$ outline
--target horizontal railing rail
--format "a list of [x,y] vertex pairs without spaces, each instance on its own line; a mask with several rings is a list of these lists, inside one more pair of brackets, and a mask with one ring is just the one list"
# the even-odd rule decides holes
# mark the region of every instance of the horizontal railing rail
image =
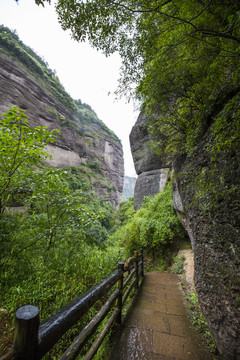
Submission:
[[[90,289],[85,293],[78,297],[56,312],[46,320],[40,323],[39,312],[38,308],[31,305],[27,305],[22,307],[16,311],[15,330],[15,337],[13,349],[8,354],[1,358],[1,360],[38,360],[48,353],[67,331],[76,324],[89,309],[109,291],[112,290],[105,303],[97,313],[74,340],[73,342],[60,358],[60,360],[74,360],[95,333],[98,327],[112,310],[112,314],[107,321],[102,330],[84,357],[84,360],[89,360],[93,358],[108,332],[114,323],[121,324],[122,320],[122,308],[133,289],[137,290],[140,285],[140,281],[144,276],[144,270],[143,251],[140,249],[140,255],[134,251],[134,257],[130,258],[125,262],[119,262],[117,270],[101,282]],[[114,285],[118,286],[114,290]],[[123,274],[128,273],[126,277]]]

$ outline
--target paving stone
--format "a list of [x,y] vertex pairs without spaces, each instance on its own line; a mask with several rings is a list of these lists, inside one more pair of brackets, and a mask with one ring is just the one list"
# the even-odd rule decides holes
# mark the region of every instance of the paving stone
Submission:
[[145,285],[144,283],[144,288],[141,290],[143,294],[144,293],[151,293],[156,294],[157,291],[157,293],[159,292],[159,288],[155,286],[153,288],[153,285]]
[[170,333],[170,326],[167,318],[153,316],[149,316],[144,314],[136,314],[135,312],[134,316],[129,316],[129,317],[126,321],[126,326],[131,327],[139,327],[145,329],[157,330],[158,331]]
[[110,355],[109,360],[210,360],[214,358],[203,351],[201,342],[199,336],[192,327],[188,315],[188,310],[185,306],[183,294],[179,287],[178,277],[174,274],[170,274],[161,272],[145,273],[145,278],[127,318],[124,324],[123,329],[116,341]]
[[156,298],[158,295],[156,294],[150,293],[152,294],[142,293],[140,297],[143,301],[144,300],[151,302],[149,301],[154,302],[155,302]]
[[184,301],[168,301],[167,304],[167,312],[171,314],[187,316],[188,315],[188,311],[186,307],[183,302]]
[[159,354],[153,352],[153,332],[149,330],[145,330],[137,328],[126,328],[120,333],[118,340],[118,346],[113,349],[112,354],[110,354],[109,360],[176,360],[172,357],[166,357],[165,355]]
[[141,313],[142,309],[146,309],[154,311],[167,312],[167,303],[163,302],[159,302],[161,303],[147,301],[146,299],[139,299],[139,300],[136,304],[137,308]]
[[184,319],[180,317],[174,316],[169,316],[168,319],[170,326],[170,334],[177,335],[183,337],[191,337],[191,336],[193,329],[190,322],[186,319]]
[[166,289],[163,293],[162,288],[160,292],[159,290],[159,293],[156,295],[155,300],[156,303],[163,303],[168,304],[166,303],[170,300],[167,298],[167,294]]
[[167,290],[167,294],[170,298],[170,295],[174,301],[174,296],[176,296],[174,295],[182,297],[183,295],[182,291],[176,287],[174,289],[173,285],[171,288],[170,286]]
[[153,352],[166,356],[170,356],[180,360],[207,360],[201,349],[195,344],[191,338],[186,338],[158,332],[154,332],[153,337]]
[[[182,300],[183,296],[182,294],[178,292],[173,292],[175,291],[165,289],[164,292],[166,296],[164,302],[169,303],[169,302]],[[155,298],[155,302],[159,302],[163,301],[163,297],[162,293],[158,293],[160,294],[156,294]]]

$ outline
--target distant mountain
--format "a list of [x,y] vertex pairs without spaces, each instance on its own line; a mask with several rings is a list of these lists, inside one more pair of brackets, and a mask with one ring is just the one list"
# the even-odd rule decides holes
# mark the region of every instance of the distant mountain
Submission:
[[136,177],[131,177],[125,176],[124,179],[124,186],[123,191],[122,200],[126,200],[134,196],[134,190],[136,181]]

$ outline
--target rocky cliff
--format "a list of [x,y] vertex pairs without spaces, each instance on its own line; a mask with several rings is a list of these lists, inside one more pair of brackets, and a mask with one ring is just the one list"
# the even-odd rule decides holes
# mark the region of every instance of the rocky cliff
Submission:
[[138,175],[135,186],[134,195],[134,206],[136,210],[140,209],[143,200],[145,196],[156,194],[164,188],[168,179],[171,165],[171,158],[164,155],[157,155],[154,151],[153,146],[153,138],[148,128],[151,119],[143,112],[141,112],[130,134],[130,144],[136,172]]
[[[195,285],[201,307],[213,334],[219,351],[227,360],[240,359],[240,306],[240,222],[239,218],[240,210],[240,191],[239,187],[240,169],[240,151],[238,133],[239,135],[239,123],[236,118],[231,121],[229,115],[226,123],[227,131],[221,126],[216,126],[218,117],[222,116],[223,107],[229,108],[229,101],[215,112],[215,122],[210,123],[204,134],[191,154],[183,154],[172,159],[172,164],[162,155],[155,155],[151,143],[151,135],[148,129],[149,119],[142,114],[137,121],[130,136],[132,149],[136,170],[139,175],[135,189],[135,207],[140,208],[143,196],[155,193],[160,190],[162,169],[171,168],[174,174],[174,180],[173,184],[175,208],[190,238],[194,252],[195,274]],[[233,99],[237,109],[239,102],[238,93]],[[239,114],[233,107],[230,114]]]
[[97,170],[91,181],[101,198],[110,200],[116,207],[120,201],[123,189],[124,173],[123,152],[120,140],[98,118],[89,105],[73,100],[65,91],[55,75],[32,50],[26,47],[16,36],[7,29],[2,27],[0,33],[0,114],[4,113],[14,105],[25,110],[31,126],[46,126],[50,129],[60,129],[60,136],[56,144],[47,146],[47,150],[53,157],[48,163],[57,167],[62,167],[86,165]]
[[[176,159],[173,166],[175,171],[174,194],[175,207],[190,238],[194,252],[195,268],[195,285],[201,307],[213,334],[219,351],[227,359],[240,359],[240,319],[239,315],[240,291],[240,223],[239,219],[240,207],[239,193],[240,163],[240,152],[225,151],[220,153],[217,162],[217,171],[213,172],[214,169],[207,146],[210,136],[206,135],[199,144],[194,156],[189,157],[184,155]],[[205,171],[210,181],[202,177]],[[203,180],[206,191],[202,191]],[[212,197],[213,191],[217,191],[216,196]]]

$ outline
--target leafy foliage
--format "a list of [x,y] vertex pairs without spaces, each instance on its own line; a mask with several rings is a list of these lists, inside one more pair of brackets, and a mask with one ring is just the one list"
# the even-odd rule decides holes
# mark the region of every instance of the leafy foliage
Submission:
[[229,185],[227,174],[221,170],[222,163],[217,155],[226,151],[236,155],[240,147],[239,130],[239,87],[240,73],[239,69],[240,49],[240,1],[232,0],[227,3],[219,0],[167,1],[156,0],[133,1],[127,0],[117,1],[66,1],[58,0],[56,8],[63,29],[70,29],[73,38],[79,41],[88,40],[94,47],[103,51],[107,56],[118,50],[123,60],[119,93],[137,97],[143,110],[148,114],[150,119],[149,129],[153,136],[153,141],[145,146],[152,146],[153,152],[177,155],[184,153],[193,156],[201,139],[208,136],[209,164],[198,172],[194,186],[198,189],[193,197],[205,211],[212,210],[222,196],[239,197],[239,184]]
[[72,37],[78,41],[88,40],[95,48],[100,49],[107,55],[116,51],[120,53],[123,61],[120,85],[120,94],[126,92],[137,96],[142,104],[142,108],[158,117],[154,119],[152,130],[156,136],[155,141],[160,152],[164,147],[168,151],[177,152],[192,152],[199,138],[214,121],[215,114],[222,108],[227,99],[231,99],[239,90],[240,23],[239,18],[240,5],[238,1],[232,0],[227,3],[218,0],[190,1],[155,1],[151,0],[137,1],[124,0],[119,2],[102,0],[80,1],[66,1],[58,0],[56,7],[62,28],[71,30]]
[[[230,150],[233,154],[239,151],[239,102],[240,6],[238,0],[231,0],[227,3],[219,0],[167,1],[153,0],[135,1],[125,0],[116,2],[100,0],[79,1],[75,0],[58,0],[56,7],[61,25],[65,29],[71,29],[73,39],[81,41],[88,39],[95,48],[100,49],[107,55],[119,50],[123,60],[120,94],[128,92],[137,96],[146,112],[154,114],[151,129],[155,137],[154,147],[161,151],[176,153],[186,152],[193,155],[200,139],[208,132],[209,138],[208,150],[211,161],[201,172],[197,180],[198,190],[194,196],[198,200],[205,198],[204,207],[219,199],[221,193],[233,197],[239,195],[239,184],[227,186],[227,175],[221,173],[217,155]],[[1,273],[3,288],[9,284],[13,290],[13,304],[17,304],[17,291],[24,298],[31,274],[34,286],[29,293],[38,295],[31,300],[42,298],[45,305],[53,304],[54,295],[49,291],[49,287],[54,288],[59,302],[61,292],[73,294],[69,284],[69,279],[76,272],[78,279],[88,273],[87,281],[96,280],[96,271],[81,273],[77,271],[79,261],[89,263],[90,256],[85,256],[88,249],[98,249],[105,242],[105,230],[101,233],[103,222],[103,214],[91,212],[81,190],[75,182],[70,183],[79,193],[74,194],[62,186],[63,182],[57,180],[58,176],[50,172],[45,175],[50,177],[52,181],[38,188],[37,180],[29,191],[29,212],[25,214],[7,214],[2,216],[1,223],[2,238],[4,242],[4,269]],[[183,236],[179,222],[173,210],[171,189],[169,185],[166,190],[155,197],[147,199],[142,209],[135,213],[131,201],[123,204],[119,214],[118,221],[121,225],[113,236],[119,241],[123,240],[129,253],[140,247],[153,251],[159,250],[164,254],[168,253],[169,246],[176,236]],[[4,30],[1,34],[1,48],[10,51],[23,62],[27,63],[35,69],[37,61],[31,57],[26,60],[25,50],[15,45]],[[69,107],[74,108],[79,115],[80,122],[87,123],[92,111],[79,102],[75,103],[64,99]],[[63,101],[64,93],[61,89],[56,96]],[[14,271],[18,264],[21,269],[21,274]],[[36,4],[44,4],[45,0],[36,0]],[[42,77],[44,73],[41,67],[37,70]],[[63,274],[62,283],[55,280]],[[100,233],[101,242],[96,242],[96,237]],[[38,196],[34,197],[34,188],[38,189]],[[63,119],[66,126],[72,126],[67,120]],[[11,197],[7,193],[6,204]],[[45,202],[41,202],[41,191]],[[107,224],[113,220],[108,216]],[[40,292],[36,286],[38,280]],[[21,280],[19,287],[15,284]],[[5,297],[6,304],[10,305]]]
[[[85,292],[92,286],[99,282],[115,269],[118,261],[122,260],[122,250],[112,246],[107,241],[108,233],[114,221],[114,210],[112,205],[105,203],[97,197],[88,178],[92,170],[86,166],[68,168],[69,172],[64,169],[56,169],[43,165],[43,161],[48,155],[44,149],[47,144],[56,140],[56,135],[54,131],[49,131],[44,127],[30,128],[24,111],[17,108],[13,108],[6,113],[2,115],[0,122],[0,165],[1,205],[0,228],[0,288],[1,304],[8,314],[4,314],[4,324],[8,325],[16,310],[23,305],[30,304],[38,306],[42,320],[47,317],[74,298]],[[65,345],[66,341],[72,339],[79,329],[83,328],[96,309],[91,312],[76,328],[69,332],[54,351],[54,356],[61,353],[61,347]],[[0,349],[6,350],[4,345],[0,343]],[[23,212],[18,211],[20,205],[24,208]]]
[[171,268],[172,272],[178,274],[182,274],[184,271],[184,263],[186,259],[184,255],[180,254],[178,255],[173,259],[174,261],[174,263]]
[[134,206],[134,198],[132,197],[127,200],[125,200],[120,203],[120,207],[117,216],[117,218],[119,222],[120,226],[124,225],[129,221],[131,220],[135,213]]
[[125,202],[122,209],[120,209],[120,219],[122,218],[121,214],[125,209],[125,214],[129,217],[127,222],[122,220],[123,225],[116,231],[113,236],[124,243],[128,252],[131,253],[136,249],[141,248],[146,249],[149,253],[157,251],[163,255],[167,254],[174,238],[183,237],[183,234],[179,219],[177,217],[174,211],[173,205],[171,185],[169,183],[166,189],[153,197],[147,197],[141,209],[134,214],[133,213],[133,208],[131,201]]
[[[44,145],[45,145],[56,140],[56,131],[48,131],[46,127],[37,127],[34,129],[29,128],[28,125],[27,118],[24,112],[15,107],[14,107],[5,114],[3,114],[0,120],[0,204],[0,217],[2,217],[10,200],[10,196],[16,195],[16,191],[21,192],[24,188],[24,184],[32,182],[31,175],[32,172],[30,167],[37,164],[41,159],[45,159],[48,155],[44,150]],[[35,172],[35,182],[40,180]]]

